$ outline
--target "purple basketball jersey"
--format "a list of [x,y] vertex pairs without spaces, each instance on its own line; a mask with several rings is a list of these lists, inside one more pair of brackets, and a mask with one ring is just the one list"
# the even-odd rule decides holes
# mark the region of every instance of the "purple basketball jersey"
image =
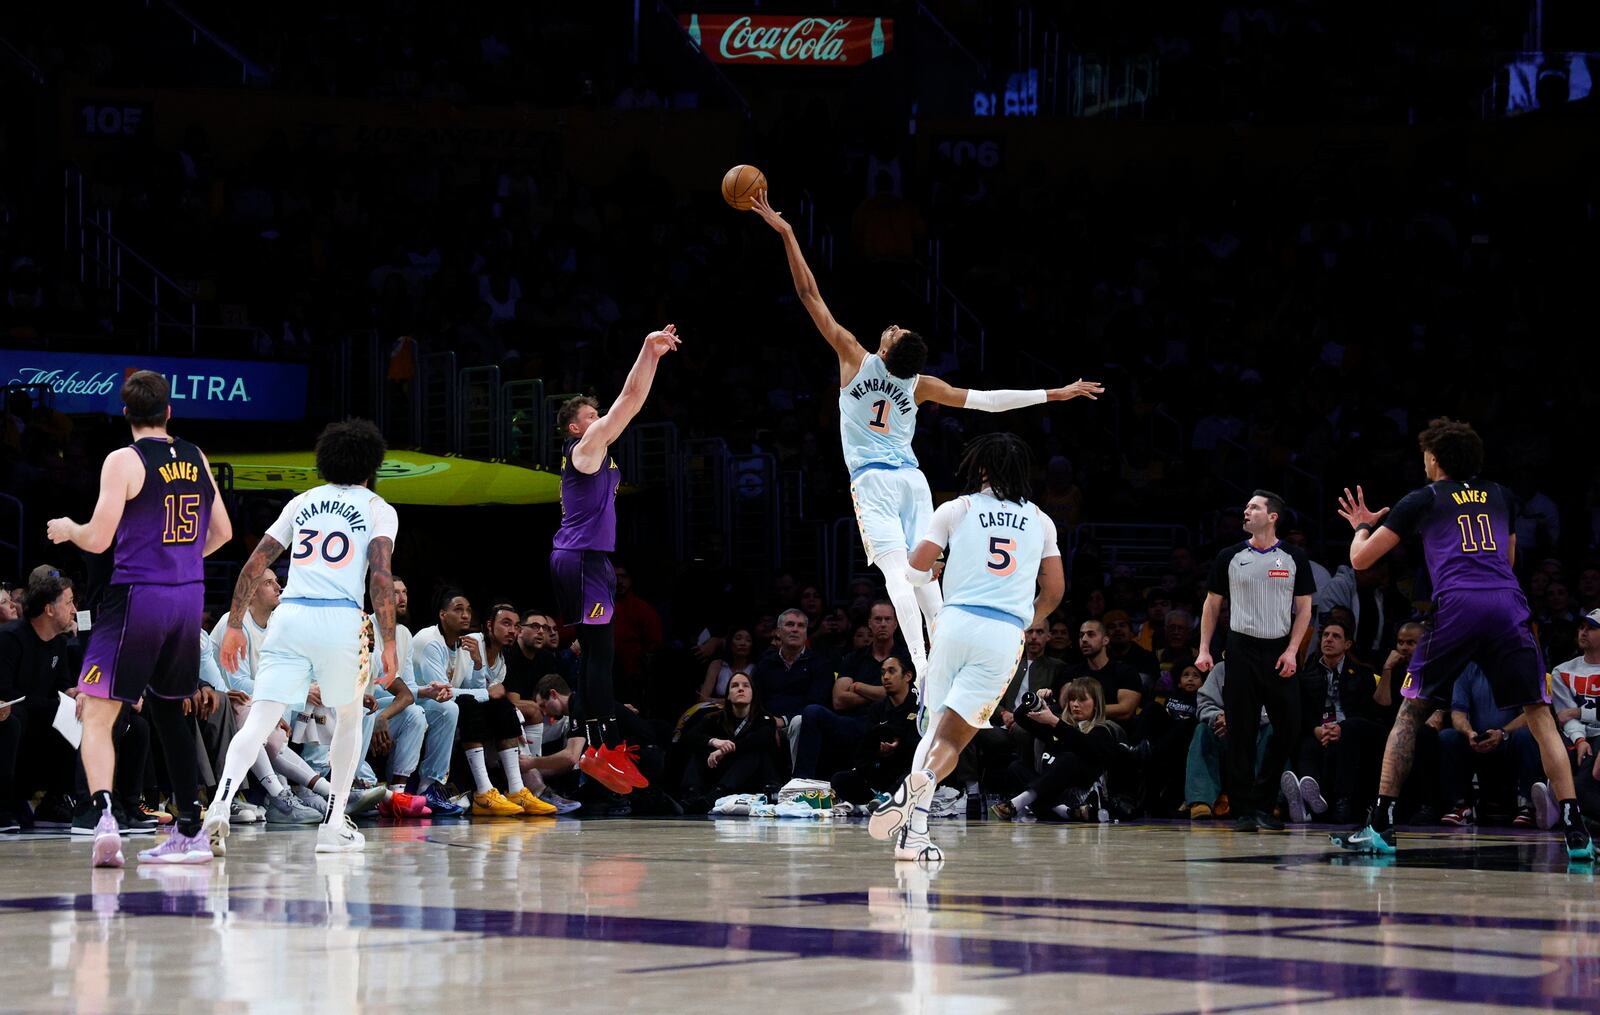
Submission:
[[1435,598],[1447,593],[1468,590],[1495,590],[1516,591],[1520,589],[1509,560],[1509,548],[1516,518],[1515,501],[1500,485],[1491,482],[1441,480],[1406,495],[1381,523],[1404,538],[1414,534],[1421,538]]
[[564,447],[560,483],[562,522],[553,539],[553,550],[588,550],[609,552],[615,550],[616,534],[615,500],[620,481],[620,471],[614,459],[608,455],[602,467],[594,474],[583,474],[572,465],[571,454],[578,442],[570,439]]
[[178,438],[142,438],[132,445],[143,461],[146,473],[140,492],[126,503],[116,534],[112,584],[178,585],[204,581],[203,554],[215,490],[202,455],[196,445]]

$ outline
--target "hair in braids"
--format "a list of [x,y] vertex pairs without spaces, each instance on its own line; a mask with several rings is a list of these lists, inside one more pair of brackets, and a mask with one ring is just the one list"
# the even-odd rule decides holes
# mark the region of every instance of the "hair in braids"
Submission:
[[1031,495],[1032,456],[1028,446],[1014,434],[1001,432],[979,436],[968,443],[958,468],[965,493],[979,492],[987,484],[995,498],[1025,504]]

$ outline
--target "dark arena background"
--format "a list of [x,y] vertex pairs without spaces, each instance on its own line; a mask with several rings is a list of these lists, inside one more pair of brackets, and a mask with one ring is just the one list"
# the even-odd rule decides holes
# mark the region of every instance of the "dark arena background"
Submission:
[[[713,1003],[827,1011],[983,1012],[1083,1005],[1114,1012],[1597,1010],[1600,1000],[1596,865],[1573,843],[1600,808],[1600,396],[1591,378],[1600,259],[1600,7],[1584,0],[1261,0],[453,3],[62,2],[10,4],[0,16],[0,935],[13,971],[5,1006],[25,1011],[372,1010],[394,1006],[678,1011]],[[320,484],[314,449],[327,424],[370,419],[388,443],[375,488],[398,512],[392,574],[406,586],[401,672],[413,702],[368,701],[351,807],[364,852],[314,853],[329,800],[331,708],[292,706],[233,805],[225,855],[134,859],[184,828],[161,721],[130,701],[117,717],[115,800],[127,865],[90,869],[102,810],[75,749],[90,644],[120,612],[115,553],[50,538],[54,519],[91,519],[107,457],[129,443],[122,382],[139,369],[167,378],[172,434],[205,449],[233,535],[205,560],[200,690],[181,704],[209,805],[254,694],[250,678],[217,665],[239,587],[261,640],[278,593],[252,592],[251,557],[291,498]],[[898,862],[868,826],[920,772],[918,696],[961,601],[953,553],[927,663],[903,574],[869,563],[840,431],[839,369],[815,296],[871,357],[905,328],[926,342],[922,379],[1021,399],[1009,412],[923,400],[910,444],[936,507],[970,491],[960,463],[974,437],[1015,433],[1031,452],[1029,513],[1054,525],[1066,588],[989,675],[997,701],[930,801],[935,861]],[[578,720],[597,662],[552,576],[571,397],[618,405],[646,337],[672,323],[679,339],[609,454],[617,469],[613,679],[634,787],[596,777]],[[1387,507],[1437,479],[1507,506],[1460,514],[1462,554],[1504,562],[1503,612],[1550,704],[1502,709],[1504,657],[1439,648],[1452,602],[1419,531],[1348,510]],[[1248,537],[1310,608],[1259,688],[1239,647],[1256,618],[1230,567]],[[1418,439],[1441,416],[1471,425],[1483,451],[1473,475],[1436,473]],[[796,244],[786,243],[723,174],[754,166]],[[1399,850],[1349,851],[1332,841],[1394,812]],[[1351,526],[1358,536],[1399,541],[1355,570]],[[520,737],[482,724],[494,708],[521,721]],[[1540,757],[1546,727],[1567,753]]]

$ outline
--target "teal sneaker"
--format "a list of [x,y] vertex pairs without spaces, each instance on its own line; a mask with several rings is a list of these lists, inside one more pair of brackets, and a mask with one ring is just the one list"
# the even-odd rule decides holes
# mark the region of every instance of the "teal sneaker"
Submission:
[[1569,861],[1576,862],[1593,862],[1596,858],[1596,852],[1593,841],[1584,823],[1580,822],[1564,830],[1564,837]]
[[1348,851],[1367,854],[1393,855],[1397,850],[1395,833],[1393,827],[1383,832],[1378,832],[1369,825],[1355,832],[1331,835],[1330,840],[1333,844]]

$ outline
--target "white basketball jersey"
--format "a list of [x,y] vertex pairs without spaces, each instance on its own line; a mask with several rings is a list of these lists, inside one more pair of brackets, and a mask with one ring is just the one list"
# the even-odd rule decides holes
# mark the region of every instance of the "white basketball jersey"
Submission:
[[963,496],[938,508],[928,539],[948,546],[947,563],[942,582],[945,606],[967,606],[998,611],[1018,619],[1025,626],[1033,622],[1038,572],[1042,558],[1059,555],[1054,523],[1033,505],[999,500],[986,491]]
[[852,476],[865,466],[874,465],[896,468],[916,468],[918,463],[911,446],[917,420],[916,377],[905,379],[891,376],[881,355],[869,354],[864,358],[857,374],[849,384],[840,389],[839,400],[841,441],[844,458]]
[[267,534],[286,548],[291,561],[283,599],[347,600],[359,606],[365,600],[368,544],[377,537],[396,538],[397,518],[394,508],[366,487],[322,485],[292,498]]

